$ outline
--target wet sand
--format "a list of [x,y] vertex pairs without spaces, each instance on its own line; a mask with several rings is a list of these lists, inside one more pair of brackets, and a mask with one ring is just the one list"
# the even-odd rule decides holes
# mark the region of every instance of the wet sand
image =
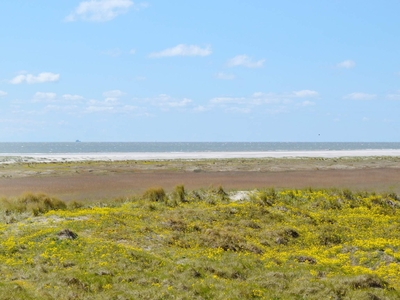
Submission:
[[230,159],[178,160],[97,162],[37,163],[17,163],[0,166],[0,196],[12,197],[20,195],[25,192],[44,193],[58,197],[63,200],[100,200],[108,198],[127,196],[141,193],[149,187],[160,186],[171,191],[177,184],[184,184],[186,189],[195,189],[221,185],[227,190],[241,190],[270,187],[281,188],[348,188],[354,190],[362,190],[400,193],[400,157],[352,157],[350,158],[291,158],[249,159]]

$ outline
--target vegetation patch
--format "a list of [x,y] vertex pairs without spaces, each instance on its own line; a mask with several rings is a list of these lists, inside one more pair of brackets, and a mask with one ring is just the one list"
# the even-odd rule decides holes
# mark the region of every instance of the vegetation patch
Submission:
[[222,187],[189,191],[181,185],[168,194],[161,188],[150,189],[141,195],[98,203],[77,203],[68,206],[58,199],[45,195],[26,194],[16,199],[0,199],[0,299],[400,299],[400,201],[396,193],[381,194],[344,190],[290,189],[280,190],[270,189],[249,191],[244,198],[229,199],[238,192],[225,192]]

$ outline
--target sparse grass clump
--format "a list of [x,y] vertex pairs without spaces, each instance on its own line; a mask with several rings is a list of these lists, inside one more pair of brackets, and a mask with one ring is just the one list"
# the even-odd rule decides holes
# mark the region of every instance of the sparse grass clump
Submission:
[[62,201],[56,198],[41,194],[25,193],[18,198],[14,199],[8,199],[2,198],[0,207],[5,213],[5,214],[29,212],[36,216],[52,210],[66,209],[67,205]]
[[166,194],[163,188],[159,187],[155,187],[157,188],[151,188],[145,191],[143,195],[143,199],[156,202],[163,202],[167,199]]
[[[398,195],[334,190],[280,190],[266,189],[252,192],[249,200],[230,201],[229,196],[222,188],[215,188],[186,191],[183,186],[178,186],[169,194],[161,188],[150,189],[139,197],[131,197],[94,205],[71,204],[67,207],[55,199],[44,195],[26,195],[14,200],[3,199],[0,204],[0,214],[15,216],[14,222],[0,222],[0,299],[400,299],[400,205]],[[32,206],[40,212],[35,215]]]

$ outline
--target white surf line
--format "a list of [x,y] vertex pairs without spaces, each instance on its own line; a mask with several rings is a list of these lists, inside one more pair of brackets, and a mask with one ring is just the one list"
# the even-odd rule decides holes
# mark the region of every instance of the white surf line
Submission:
[[280,151],[258,152],[168,152],[142,152],[120,153],[68,153],[46,154],[41,153],[5,154],[0,154],[0,163],[37,162],[56,162],[91,161],[115,161],[138,160],[171,160],[180,159],[185,160],[208,159],[252,158],[329,158],[352,157],[376,157],[381,156],[400,157],[400,149],[388,150],[336,150],[328,151]]

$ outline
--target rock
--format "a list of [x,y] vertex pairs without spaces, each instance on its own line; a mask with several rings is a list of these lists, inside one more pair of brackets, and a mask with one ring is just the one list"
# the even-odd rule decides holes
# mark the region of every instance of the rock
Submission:
[[316,259],[313,258],[308,256],[298,256],[296,259],[298,262],[303,263],[316,264]]
[[60,231],[57,235],[59,239],[75,239],[79,236],[77,234],[68,229],[63,229],[65,230]]

